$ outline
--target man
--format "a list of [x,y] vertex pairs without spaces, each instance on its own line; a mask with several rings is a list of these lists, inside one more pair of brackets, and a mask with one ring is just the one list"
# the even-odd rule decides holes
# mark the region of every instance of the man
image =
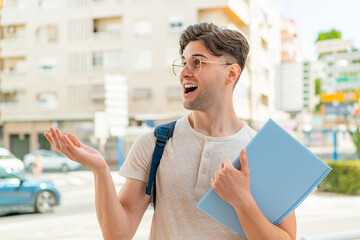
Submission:
[[[186,109],[192,110],[190,114],[177,121],[174,134],[167,144],[156,175],[156,187],[157,191],[156,206],[151,229],[150,239],[241,239],[241,236],[214,220],[197,208],[196,204],[211,187],[226,201],[234,207],[248,239],[296,239],[296,222],[294,212],[278,226],[269,222],[260,211],[250,192],[249,172],[246,155],[244,148],[256,133],[243,121],[237,118],[233,106],[232,93],[244,67],[249,49],[248,43],[242,34],[236,31],[220,28],[213,24],[202,23],[190,26],[180,36],[180,49],[181,59],[173,64],[174,73],[177,74],[184,91],[183,96],[183,104]],[[105,239],[131,239],[135,233],[141,219],[152,198],[145,193],[155,142],[155,138],[152,132],[140,136],[133,145],[120,172],[127,180],[117,196],[108,166],[99,152],[84,145],[72,134],[62,135],[60,130],[51,128],[49,133],[44,133],[54,147],[75,161],[79,162],[93,171],[95,180],[97,216]],[[238,170],[233,167],[230,161],[239,155],[242,168]]]

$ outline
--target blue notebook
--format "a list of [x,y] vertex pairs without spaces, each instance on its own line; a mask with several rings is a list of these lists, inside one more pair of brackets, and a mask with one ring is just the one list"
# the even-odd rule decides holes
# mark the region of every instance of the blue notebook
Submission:
[[[280,223],[293,211],[300,205],[332,169],[270,118],[262,128],[249,143],[246,148],[250,173],[250,190],[258,206],[264,215],[268,220],[276,225]],[[241,235],[246,237],[233,207],[229,204],[220,198],[214,190],[210,189],[197,204],[200,209],[210,216]],[[240,169],[239,157],[232,163],[236,168]]]

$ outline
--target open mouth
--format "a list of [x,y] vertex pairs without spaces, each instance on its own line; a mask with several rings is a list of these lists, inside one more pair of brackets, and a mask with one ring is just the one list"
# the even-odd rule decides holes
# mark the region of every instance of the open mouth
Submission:
[[198,87],[192,84],[185,84],[184,87],[184,93],[187,94],[192,92],[196,90],[197,88]]

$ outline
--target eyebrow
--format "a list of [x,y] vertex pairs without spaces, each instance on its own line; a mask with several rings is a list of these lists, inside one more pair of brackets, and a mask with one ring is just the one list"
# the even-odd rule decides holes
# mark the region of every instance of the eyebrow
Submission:
[[[191,58],[196,57],[203,57],[207,59],[208,59],[205,55],[201,54],[193,54],[191,57]],[[185,58],[182,54],[181,59],[185,59]]]

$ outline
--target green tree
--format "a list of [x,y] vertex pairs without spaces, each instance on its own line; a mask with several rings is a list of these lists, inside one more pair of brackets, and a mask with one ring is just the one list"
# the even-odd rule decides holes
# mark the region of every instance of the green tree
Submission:
[[357,156],[360,157],[360,133],[359,129],[355,132],[353,132],[349,131],[350,135],[351,134],[353,142],[356,147],[357,152]]
[[320,32],[316,41],[316,42],[324,40],[335,39],[340,39],[342,38],[342,34],[341,32],[336,30],[337,29],[331,29],[330,31],[324,32]]
[[321,80],[322,79],[319,78],[315,79],[315,93],[316,95],[320,95],[321,93]]

